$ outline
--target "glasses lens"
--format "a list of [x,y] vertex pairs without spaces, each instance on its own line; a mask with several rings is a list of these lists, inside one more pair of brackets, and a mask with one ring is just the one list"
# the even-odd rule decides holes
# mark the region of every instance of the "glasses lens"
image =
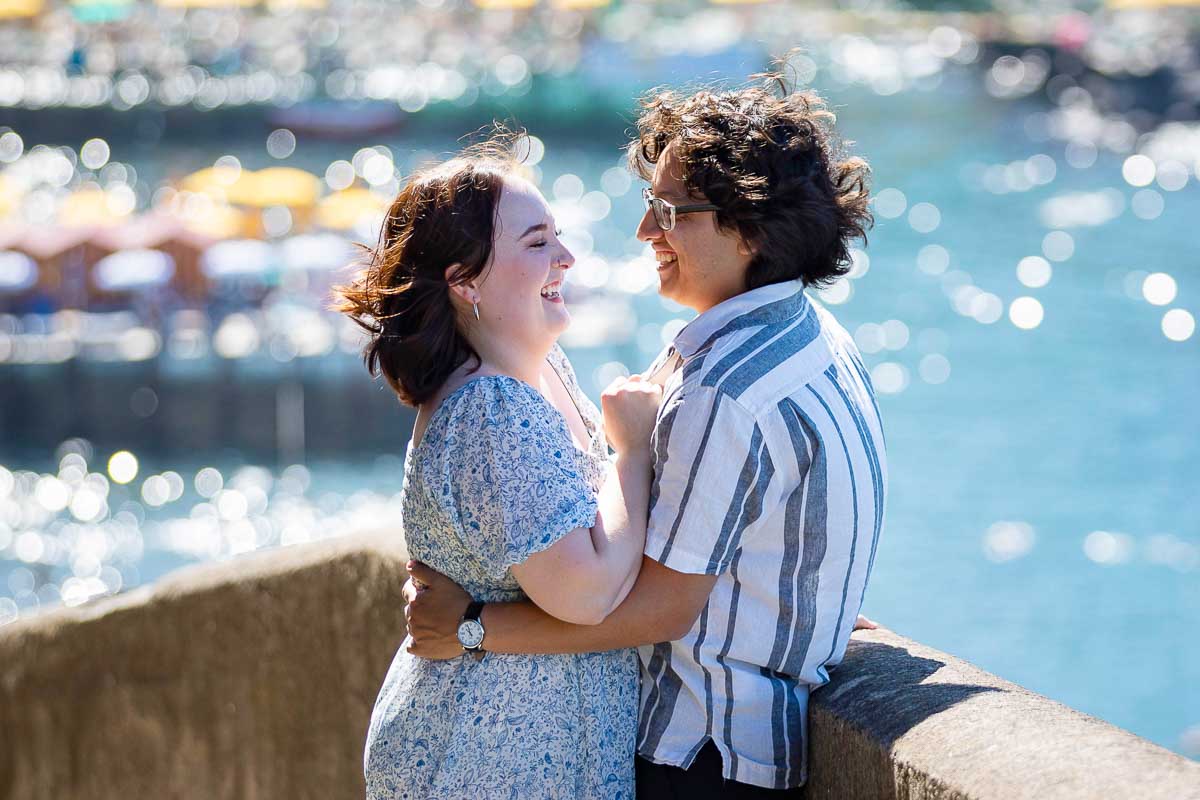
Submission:
[[655,198],[653,202],[656,221],[658,225],[664,232],[668,232],[674,228],[674,208],[664,201],[659,199]]

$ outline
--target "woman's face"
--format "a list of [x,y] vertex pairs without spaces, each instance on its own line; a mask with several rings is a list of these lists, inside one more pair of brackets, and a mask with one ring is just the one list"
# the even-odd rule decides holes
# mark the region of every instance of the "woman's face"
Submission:
[[497,210],[491,263],[477,285],[480,320],[478,324],[481,334],[501,337],[504,342],[522,343],[526,347],[539,349],[553,343],[569,324],[570,318],[561,294],[565,270],[574,264],[574,258],[559,239],[548,204],[537,188],[521,177],[505,177]]

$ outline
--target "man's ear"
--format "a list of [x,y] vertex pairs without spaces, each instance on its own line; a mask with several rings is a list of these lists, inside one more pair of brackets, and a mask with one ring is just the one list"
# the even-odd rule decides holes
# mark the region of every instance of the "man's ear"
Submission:
[[737,238],[737,250],[739,254],[753,257],[757,256],[759,249],[758,244],[753,241],[748,241],[739,235]]

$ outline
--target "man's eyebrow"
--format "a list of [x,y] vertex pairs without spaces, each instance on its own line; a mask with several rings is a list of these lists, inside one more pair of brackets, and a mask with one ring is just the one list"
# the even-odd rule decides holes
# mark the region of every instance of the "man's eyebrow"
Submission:
[[548,228],[545,223],[538,223],[526,229],[517,239],[521,239],[533,232],[544,231]]

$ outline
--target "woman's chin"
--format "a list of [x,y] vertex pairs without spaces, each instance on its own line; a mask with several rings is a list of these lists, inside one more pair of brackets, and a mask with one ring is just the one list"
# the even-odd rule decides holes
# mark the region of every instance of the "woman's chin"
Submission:
[[545,314],[547,325],[556,335],[563,333],[569,327],[571,320],[570,314],[566,307],[565,303],[560,302],[550,305]]

